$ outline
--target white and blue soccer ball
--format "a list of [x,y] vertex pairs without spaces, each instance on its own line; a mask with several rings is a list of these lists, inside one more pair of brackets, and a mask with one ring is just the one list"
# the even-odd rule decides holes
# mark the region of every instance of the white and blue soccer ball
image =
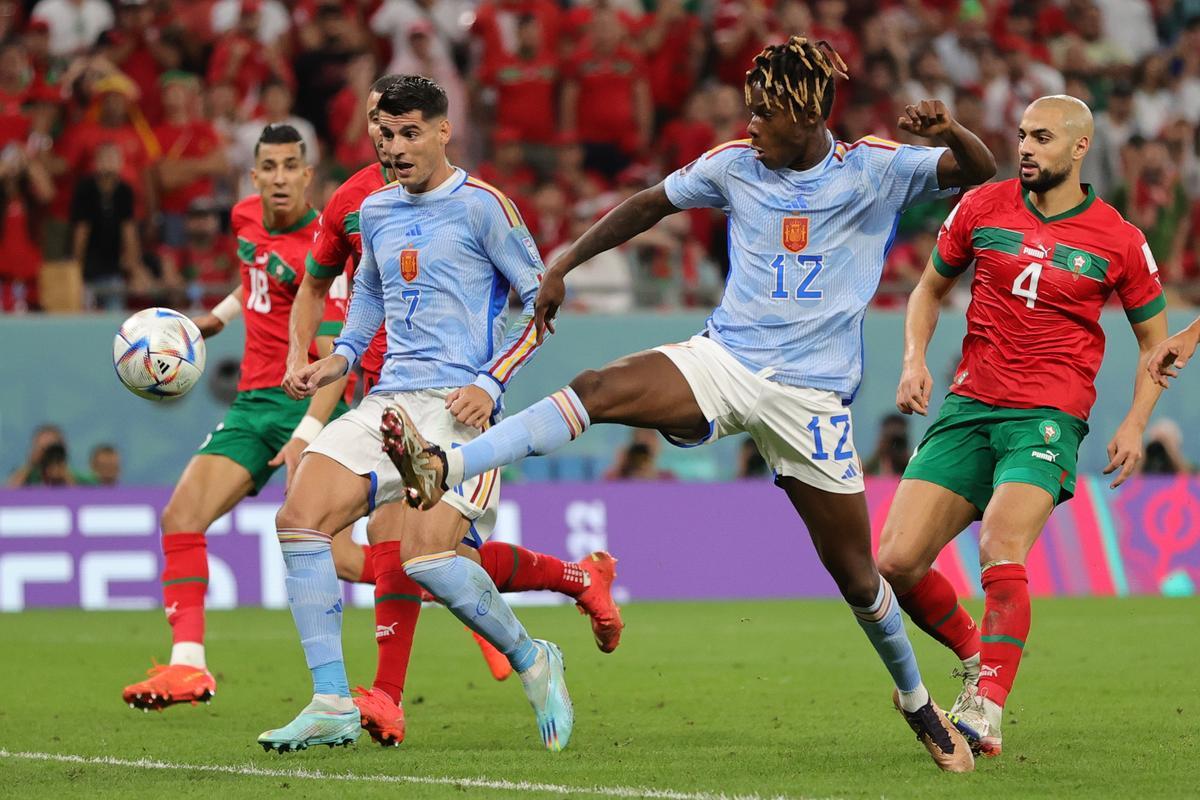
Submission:
[[204,372],[206,355],[205,344],[199,329],[188,317],[171,309],[155,307],[143,310],[131,316],[121,326],[113,342],[114,367],[121,382],[132,392],[141,397],[158,401],[181,397],[194,387]]

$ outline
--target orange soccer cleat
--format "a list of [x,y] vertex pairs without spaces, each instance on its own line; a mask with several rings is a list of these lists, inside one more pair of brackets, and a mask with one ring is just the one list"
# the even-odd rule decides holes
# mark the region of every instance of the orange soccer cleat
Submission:
[[513,670],[507,657],[481,636],[468,628],[467,630],[471,632],[478,645],[492,675],[498,681],[503,681],[511,675]]
[[354,690],[358,696],[354,698],[354,702],[360,713],[362,726],[377,743],[384,746],[397,746],[404,740],[406,727],[403,708],[392,701],[391,697],[383,689],[374,688],[367,690],[360,686]]
[[577,599],[577,605],[581,612],[591,617],[591,623],[596,643],[602,652],[611,653],[618,647],[624,624],[620,615],[620,610],[612,598],[612,584],[616,576],[615,566],[618,560],[605,551],[595,551],[577,562],[590,575],[590,584]]
[[215,694],[216,688],[215,679],[207,669],[182,664],[164,665],[155,663],[147,672],[147,679],[126,687],[123,691],[123,700],[132,708],[139,708],[144,711],[161,710],[171,705],[182,703],[196,704],[200,702],[208,702]]

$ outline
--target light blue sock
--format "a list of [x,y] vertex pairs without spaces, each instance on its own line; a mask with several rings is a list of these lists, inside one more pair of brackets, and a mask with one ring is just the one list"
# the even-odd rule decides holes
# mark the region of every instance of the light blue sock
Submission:
[[331,552],[331,539],[320,532],[302,529],[279,529],[278,534],[286,569],[286,581],[289,603],[313,679],[314,694],[329,694],[348,698],[350,693],[342,655],[341,632],[343,612],[340,589]]
[[542,455],[552,452],[581,435],[591,423],[586,410],[573,389],[566,387],[513,416],[505,419],[472,441],[447,453],[447,484],[453,486],[495,468],[510,464],[533,454]]
[[440,556],[406,564],[405,571],[411,578],[441,601],[456,617],[507,656],[515,671],[523,672],[533,665],[538,650],[486,571],[468,558],[448,553]]
[[901,701],[906,711],[915,711],[928,701],[928,694],[923,685],[914,652],[906,633],[898,603],[889,584],[880,577],[880,587],[874,603],[866,608],[851,606],[861,626],[887,668],[901,694]]

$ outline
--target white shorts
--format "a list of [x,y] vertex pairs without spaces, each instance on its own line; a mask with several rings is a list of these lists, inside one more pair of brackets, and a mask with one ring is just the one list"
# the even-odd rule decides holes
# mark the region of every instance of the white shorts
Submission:
[[[388,405],[397,404],[404,408],[427,441],[447,450],[472,440],[482,432],[459,423],[445,407],[445,398],[452,389],[432,389],[407,392],[380,392],[367,395],[358,406],[327,425],[304,452],[322,454],[336,461],[356,474],[370,477],[371,494],[367,503],[372,510],[378,505],[403,500],[405,487],[396,467],[382,450],[380,427],[383,412]],[[498,470],[493,470],[464,482],[445,494],[442,500],[471,522],[470,535],[463,541],[478,547],[489,537],[494,527],[499,503],[500,476]]]
[[694,336],[689,341],[654,348],[670,358],[685,378],[710,425],[710,434],[698,443],[671,443],[690,447],[736,433],[750,433],[763,457],[776,473],[829,492],[851,494],[864,491],[861,465],[853,444],[851,411],[833,391],[788,386],[769,380],[774,371],[768,368],[755,373],[747,369],[723,346],[705,336]]

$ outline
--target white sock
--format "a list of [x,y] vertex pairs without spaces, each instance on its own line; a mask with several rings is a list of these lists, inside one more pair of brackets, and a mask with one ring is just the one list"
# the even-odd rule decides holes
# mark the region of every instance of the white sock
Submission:
[[966,674],[966,679],[971,683],[978,684],[980,676],[981,666],[981,655],[978,653],[966,659],[962,659],[963,670]]
[[548,658],[543,648],[539,647],[533,664],[527,669],[517,673],[524,685],[527,685],[540,679],[548,668],[549,664]]
[[463,456],[460,448],[453,448],[444,452],[446,460],[446,471],[445,484],[450,487],[455,487],[463,482],[464,468]]
[[352,698],[348,697],[344,697],[334,694],[314,694],[310,703],[307,709],[320,710],[330,710],[341,713],[353,711],[356,707]]
[[920,709],[930,701],[930,695],[923,683],[915,689],[907,692],[898,690],[901,708],[905,711],[911,713]]
[[182,664],[202,669],[206,668],[205,649],[203,643],[189,642],[179,642],[173,644],[169,665]]

